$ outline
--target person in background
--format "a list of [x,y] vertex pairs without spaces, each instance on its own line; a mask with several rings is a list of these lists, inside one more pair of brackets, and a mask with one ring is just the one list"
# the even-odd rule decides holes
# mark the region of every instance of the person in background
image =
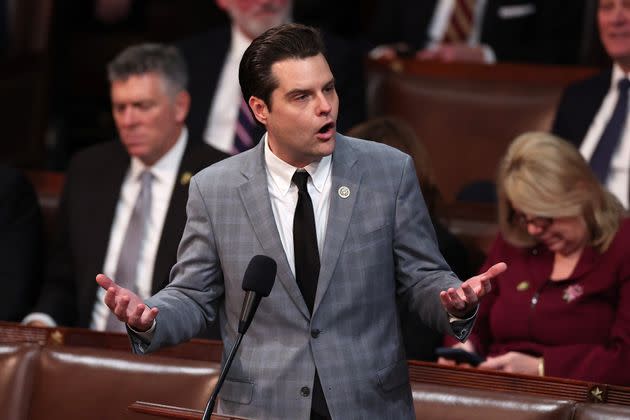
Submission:
[[599,0],[597,14],[597,19],[600,39],[607,53],[613,61],[613,66],[585,80],[574,83],[567,87],[558,106],[552,129],[553,133],[573,143],[589,163],[602,183],[615,195],[627,209],[630,205],[629,197],[630,189],[630,114],[628,106],[630,91],[630,3],[622,0]]
[[384,0],[377,2],[372,34],[373,43],[381,45],[371,52],[372,57],[402,55],[448,62],[465,62],[492,63],[502,61],[556,64],[577,64],[579,60],[581,34],[584,23],[584,0],[526,0],[522,1],[502,0]]
[[0,165],[0,279],[2,286],[2,292],[0,296],[0,320],[4,321],[19,322],[31,309],[35,303],[41,287],[41,276],[45,250],[43,228],[41,213],[36,194],[27,178],[20,171],[8,166]]
[[480,368],[535,375],[544,375],[628,386],[630,382],[630,371],[624,368],[630,362],[630,222],[618,200],[603,188],[578,151],[570,143],[547,133],[534,132],[521,135],[511,144],[499,167],[498,186],[500,232],[481,271],[498,261],[508,261],[509,269],[499,275],[488,298],[481,303],[475,328],[467,341],[458,346],[486,357]]
[[[256,145],[264,133],[264,128],[253,119],[241,94],[237,78],[239,62],[243,53],[253,39],[268,29],[291,20],[293,0],[256,0],[244,2],[240,0],[216,0],[218,6],[230,16],[231,25],[220,26],[208,32],[181,42],[180,47],[189,66],[192,101],[187,123],[192,137],[202,140],[220,150],[233,155]],[[335,85],[343,103],[337,128],[342,132],[365,118],[365,88],[362,52],[350,42],[324,32],[324,40],[330,65],[335,75]]]
[[243,55],[238,73],[242,92],[257,120],[268,129],[258,146],[211,166],[191,179],[187,222],[170,284],[147,301],[100,273],[95,279],[106,291],[105,302],[122,323],[127,323],[134,352],[142,354],[189,339],[220,316],[225,358],[236,340],[243,298],[242,279],[249,261],[256,255],[266,255],[277,263],[275,286],[261,303],[220,392],[219,413],[243,417],[273,419],[415,418],[407,365],[400,331],[396,296],[400,296],[430,326],[463,339],[471,329],[479,301],[489,290],[489,279],[506,269],[501,263],[463,283],[451,271],[438,250],[433,229],[421,195],[411,157],[393,148],[340,135],[335,129],[339,101],[333,75],[323,53],[323,41],[315,28],[287,23],[273,28],[254,39]]
[[467,250],[458,238],[451,233],[440,221],[440,212],[441,195],[434,178],[430,163],[431,159],[425,147],[409,124],[401,118],[390,116],[372,118],[351,128],[348,132],[348,136],[374,141],[388,145],[408,154],[412,157],[421,191],[435,230],[440,251],[453,271],[461,278],[469,278],[479,267],[470,268]]
[[[175,47],[156,44],[140,44],[125,49],[108,64],[108,73],[111,89],[112,112],[121,140],[93,146],[78,153],[69,168],[59,210],[57,243],[47,270],[44,287],[34,311],[23,320],[29,325],[48,326],[62,325],[113,331],[124,331],[119,322],[112,322],[107,308],[102,301],[103,293],[93,281],[94,273],[100,271],[127,278],[129,286],[142,296],[148,296],[166,286],[186,220],[185,208],[189,181],[195,172],[227,156],[209,146],[190,139],[184,123],[190,103],[185,62]],[[217,339],[218,330],[207,335]]]
[[[385,144],[396,148],[410,155],[413,159],[420,188],[435,231],[439,250],[451,268],[457,275],[461,279],[469,278],[473,272],[469,265],[468,252],[462,242],[455,236],[440,222],[437,208],[440,196],[430,165],[430,158],[424,145],[418,138],[410,125],[400,118],[394,117],[375,117],[352,128],[347,132],[348,136],[370,140]],[[435,361],[434,349],[441,344],[442,337],[439,333],[425,325],[414,311],[409,311],[405,305],[401,303],[400,308],[401,325],[407,358],[419,360]]]

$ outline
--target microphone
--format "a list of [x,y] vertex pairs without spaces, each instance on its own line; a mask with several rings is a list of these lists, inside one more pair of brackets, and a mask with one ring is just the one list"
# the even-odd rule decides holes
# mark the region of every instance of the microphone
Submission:
[[233,360],[244,335],[252,322],[254,316],[262,297],[267,297],[270,293],[274,283],[277,269],[276,263],[272,258],[262,255],[256,255],[250,261],[246,269],[243,279],[242,288],[246,293],[239,319],[238,334],[237,339],[231,349],[218,381],[209,399],[203,414],[202,420],[209,420],[215,405],[218,394],[226,377]]

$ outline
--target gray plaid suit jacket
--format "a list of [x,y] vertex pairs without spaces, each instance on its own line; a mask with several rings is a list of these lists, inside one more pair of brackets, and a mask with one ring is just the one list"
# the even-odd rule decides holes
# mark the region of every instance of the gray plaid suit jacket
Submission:
[[[263,299],[238,352],[220,395],[220,413],[259,419],[309,419],[311,396],[303,387],[312,388],[316,366],[333,419],[415,419],[396,305],[397,295],[417,310],[426,324],[464,339],[473,321],[453,327],[439,300],[439,291],[461,285],[439,253],[431,223],[419,189],[411,157],[390,147],[337,134],[337,144],[332,159],[332,194],[314,310],[310,315],[287,261],[272,212],[264,163],[264,141],[253,149],[213,165],[194,176],[191,181],[187,208],[188,220],[178,251],[178,261],[171,273],[171,284],[148,300],[146,304],[160,308],[153,338],[146,349],[133,337],[135,352],[145,352],[189,339],[214,320],[219,310],[226,353],[237,338],[238,321],[244,295],[241,284],[245,269],[253,255],[265,254],[278,263],[277,279],[269,297]],[[350,188],[350,195],[343,199],[337,190],[343,186]]]

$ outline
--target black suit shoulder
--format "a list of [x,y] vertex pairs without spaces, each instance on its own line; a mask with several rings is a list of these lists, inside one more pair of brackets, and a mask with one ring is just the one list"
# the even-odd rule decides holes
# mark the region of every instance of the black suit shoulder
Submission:
[[189,139],[188,144],[180,165],[180,173],[183,171],[191,171],[195,173],[205,168],[230,156],[230,155],[219,150],[207,144],[199,139]]
[[577,81],[571,84],[565,89],[558,105],[552,128],[552,132],[556,135],[567,140],[575,145],[579,147],[601,105],[610,85],[612,70],[608,69],[584,80]]
[[188,90],[191,96],[191,106],[186,121],[190,137],[194,141],[202,141],[203,134],[219,79],[231,42],[231,30],[229,25],[223,25],[181,41],[177,44],[187,64],[189,77]]
[[82,177],[99,172],[104,169],[122,165],[129,166],[130,159],[123,145],[118,141],[110,141],[93,145],[77,152],[72,158],[68,167],[66,179],[69,180],[76,172]]
[[[196,61],[200,52],[206,49],[210,45],[223,45],[222,51],[227,52],[231,38],[231,30],[229,25],[221,25],[204,32],[190,36],[177,42],[176,45],[185,57],[191,61]],[[214,55],[216,56],[216,51],[211,51],[207,51],[207,55],[211,57]]]

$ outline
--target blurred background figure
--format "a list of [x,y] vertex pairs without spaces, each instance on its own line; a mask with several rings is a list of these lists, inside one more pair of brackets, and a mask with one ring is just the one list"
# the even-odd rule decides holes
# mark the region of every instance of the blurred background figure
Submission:
[[602,187],[579,152],[568,142],[546,133],[532,132],[518,137],[510,146],[500,166],[498,175],[499,219],[500,232],[484,265],[488,267],[497,261],[506,261],[509,268],[494,281],[492,293],[481,304],[473,333],[466,343],[455,345],[487,357],[481,368],[535,375],[545,375],[628,386],[630,382],[630,371],[623,368],[630,362],[630,222],[618,200]]
[[41,213],[34,190],[27,178],[20,171],[4,165],[0,165],[0,282],[2,286],[2,292],[0,296],[0,320],[16,322],[21,320],[31,309],[35,303],[41,287],[41,270],[44,260],[44,240]]
[[627,209],[630,203],[628,197],[630,190],[630,114],[628,106],[628,98],[630,94],[630,3],[622,0],[598,0],[597,20],[600,39],[607,53],[613,62],[612,66],[591,78],[573,84],[567,87],[559,104],[552,130],[556,134],[577,146],[600,180],[614,194]]
[[[467,249],[439,220],[439,214],[440,194],[434,181],[430,165],[430,159],[424,146],[418,138],[410,125],[400,118],[392,117],[378,117],[359,124],[348,131],[349,136],[371,140],[392,146],[412,156],[420,187],[435,230],[440,251],[451,268],[457,275],[461,279],[469,278],[473,272],[470,267],[470,263]],[[407,306],[402,302],[398,304],[401,309],[400,315],[406,352],[409,359],[424,360],[435,360],[434,350],[442,341],[441,335],[424,325],[416,314],[407,310]]]
[[[94,281],[96,273],[104,271],[126,279],[127,285],[142,296],[149,296],[166,286],[186,220],[186,205],[189,181],[193,174],[227,156],[201,142],[190,139],[184,122],[189,108],[190,96],[186,89],[187,75],[184,59],[175,47],[158,44],[143,44],[126,48],[107,66],[111,90],[112,114],[121,140],[96,145],[79,152],[73,159],[69,168],[59,210],[57,242],[46,275],[44,288],[33,313],[23,319],[26,324],[44,326],[62,325],[113,331],[124,331],[124,325],[112,318],[102,299],[103,292]],[[207,335],[212,338],[218,337],[218,331],[214,330]]]
[[[217,27],[205,33],[182,42],[180,46],[189,66],[190,74],[191,109],[187,122],[192,137],[200,139],[220,150],[232,154],[249,149],[258,143],[264,131],[263,127],[256,123],[242,97],[238,79],[238,69],[241,56],[252,40],[269,28],[292,20],[293,0],[255,0],[246,2],[238,0],[216,0],[217,5],[229,15],[232,24]],[[335,76],[335,82],[340,101],[340,108],[337,130],[342,133],[365,117],[365,88],[362,51],[351,42],[323,30],[328,61]]]
[[380,45],[371,55],[391,57],[397,55],[414,56],[420,59],[431,59],[450,62],[464,62],[493,63],[497,61],[514,61],[556,64],[578,64],[580,56],[580,45],[585,22],[585,0],[531,0],[527,1],[495,0],[381,0],[376,3],[371,36],[373,42]]

